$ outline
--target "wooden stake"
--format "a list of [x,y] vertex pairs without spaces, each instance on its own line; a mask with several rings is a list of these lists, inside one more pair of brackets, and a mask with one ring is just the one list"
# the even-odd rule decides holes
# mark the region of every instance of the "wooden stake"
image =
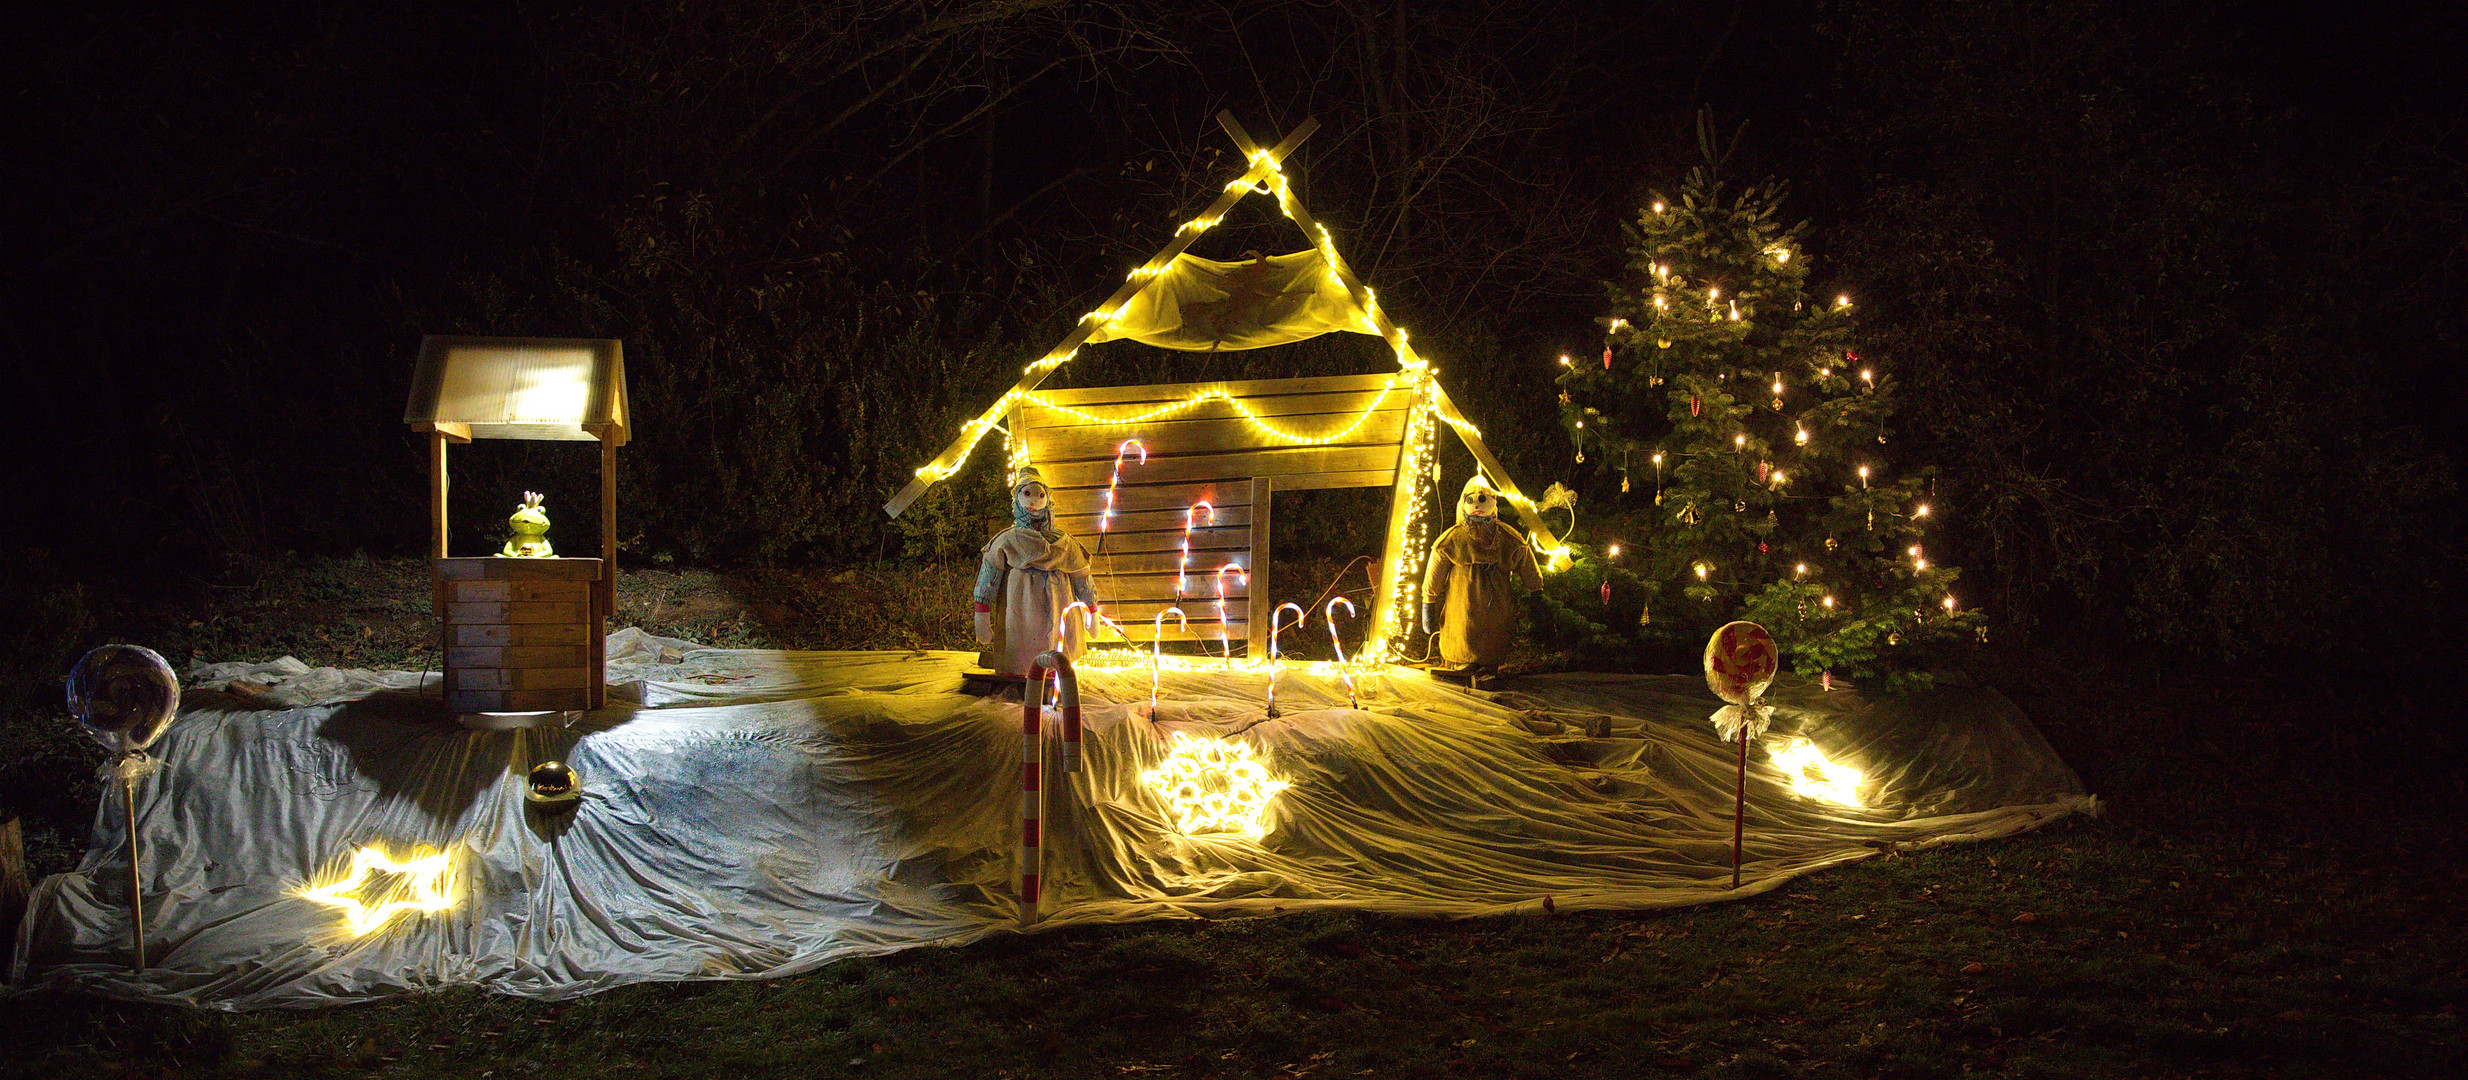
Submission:
[[148,966],[139,868],[139,842],[134,795],[135,778],[123,774],[124,809],[126,813],[129,860],[129,903],[135,950],[132,970],[142,971]]
[[1748,725],[1744,718],[1739,735],[1738,776],[1736,793],[1732,888],[1737,889],[1741,883],[1741,858],[1744,823],[1745,769],[1746,752],[1748,737]]

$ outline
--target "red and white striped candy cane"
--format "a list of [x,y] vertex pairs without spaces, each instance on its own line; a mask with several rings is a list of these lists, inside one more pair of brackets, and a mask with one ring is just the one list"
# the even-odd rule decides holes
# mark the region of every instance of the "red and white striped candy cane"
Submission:
[[1187,571],[1189,560],[1189,544],[1196,518],[1200,511],[1206,509],[1208,525],[1214,526],[1214,506],[1205,500],[1193,504],[1186,510],[1186,525],[1182,535],[1176,587],[1176,600],[1178,604],[1187,594]]
[[1041,895],[1044,793],[1041,768],[1044,744],[1042,692],[1048,671],[1054,673],[1061,707],[1064,771],[1078,772],[1081,734],[1081,711],[1076,676],[1068,659],[1056,650],[1039,653],[1030,666],[1023,701],[1023,757],[1020,846],[1018,851],[1020,918],[1023,927],[1035,922]]
[[1281,666],[1278,638],[1280,620],[1287,609],[1294,610],[1294,620],[1290,625],[1299,628],[1307,619],[1307,612],[1297,604],[1287,602],[1279,605],[1272,613],[1272,625],[1269,634],[1269,657],[1270,663],[1266,699],[1266,716],[1275,717],[1280,715],[1276,705],[1276,690],[1277,676]]
[[1350,708],[1359,709],[1359,704],[1354,683],[1344,655],[1333,612],[1339,605],[1343,605],[1351,618],[1356,614],[1356,607],[1347,597],[1339,596],[1331,599],[1324,609],[1325,616],[1341,676],[1348,691]]
[[1119,483],[1123,459],[1126,453],[1134,448],[1138,449],[1140,464],[1144,465],[1147,457],[1144,443],[1137,439],[1128,439],[1119,444],[1107,492],[1104,509],[1101,515],[1099,550],[1104,551],[1106,537],[1115,509],[1116,487]]
[[1177,606],[1157,612],[1153,619],[1152,650],[1152,692],[1150,716],[1154,717],[1158,706],[1159,686],[1159,668],[1161,664],[1162,640],[1162,619],[1170,613],[1178,619],[1178,629],[1188,630],[1187,615]]
[[1230,572],[1238,575],[1242,583],[1248,584],[1248,572],[1238,564],[1228,563],[1220,566],[1214,576],[1215,605],[1222,653],[1226,663],[1230,668],[1231,652],[1228,630],[1225,588],[1225,575]]

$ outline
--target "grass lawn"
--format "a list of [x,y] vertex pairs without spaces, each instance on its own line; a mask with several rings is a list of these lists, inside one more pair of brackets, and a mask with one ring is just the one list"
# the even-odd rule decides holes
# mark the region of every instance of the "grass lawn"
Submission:
[[[645,985],[552,1005],[459,990],[315,1012],[205,1013],[37,993],[0,1005],[0,1074],[8,1077],[222,1075],[1078,1077],[1609,1076],[2468,1076],[2458,1015],[2468,964],[2458,840],[2445,819],[2460,807],[2456,768],[2396,779],[2359,775],[2376,740],[2324,736],[2272,696],[2177,686],[2105,694],[2046,669],[2001,680],[2115,809],[2007,840],[1878,857],[1744,902],[1653,913],[1606,912],[1443,921],[1338,914],[1073,929],[838,963],[799,979]],[[418,563],[362,560],[299,565],[216,602],[89,603],[97,628],[184,658],[263,659],[289,652],[315,665],[426,666],[427,584]],[[621,584],[620,621],[717,644],[825,648],[955,644],[966,583],[959,571],[802,570],[736,576],[629,574]],[[91,811],[92,786],[54,793],[34,779],[76,748],[57,707],[21,695],[5,719],[9,811],[25,814],[37,874],[62,868]]]

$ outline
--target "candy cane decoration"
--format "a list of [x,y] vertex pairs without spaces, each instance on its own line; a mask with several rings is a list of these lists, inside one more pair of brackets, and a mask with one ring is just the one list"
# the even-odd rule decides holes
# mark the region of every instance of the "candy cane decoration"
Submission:
[[1339,596],[1331,599],[1325,607],[1324,612],[1340,672],[1348,691],[1350,708],[1359,709],[1359,704],[1354,683],[1344,654],[1334,618],[1334,610],[1339,604],[1343,604],[1351,617],[1357,614],[1355,606],[1345,597]]
[[1221,649],[1225,663],[1230,669],[1231,655],[1230,640],[1228,632],[1225,590],[1225,575],[1229,572],[1239,575],[1243,584],[1247,586],[1248,574],[1244,568],[1236,564],[1228,563],[1221,566],[1214,575],[1215,606],[1218,620]]
[[1139,454],[1139,463],[1144,466],[1147,456],[1144,443],[1137,439],[1128,439],[1119,444],[1106,496],[1104,509],[1101,515],[1099,552],[1104,552],[1107,533],[1115,510],[1116,488],[1119,483],[1124,455],[1131,449],[1137,447]]
[[1041,773],[1044,744],[1042,690],[1048,671],[1053,672],[1061,705],[1064,771],[1078,772],[1081,734],[1081,712],[1076,676],[1068,659],[1057,651],[1045,651],[1032,660],[1027,677],[1034,690],[1023,695],[1023,765],[1021,799],[1021,829],[1018,855],[1020,919],[1024,927],[1035,922],[1042,889],[1042,822],[1045,799]]
[[1159,683],[1159,670],[1162,648],[1162,620],[1168,613],[1178,618],[1178,629],[1187,630],[1187,616],[1177,605],[1156,613],[1153,620],[1152,653],[1152,693],[1150,714],[1154,716],[1158,705]]
[[1307,612],[1297,604],[1288,602],[1280,605],[1272,612],[1272,626],[1269,634],[1270,664],[1268,677],[1266,715],[1272,718],[1281,715],[1276,707],[1275,690],[1280,667],[1278,660],[1280,653],[1278,641],[1279,622],[1285,610],[1291,609],[1296,613],[1292,625],[1298,627],[1307,620]]
[[1208,525],[1213,526],[1215,517],[1213,505],[1206,501],[1199,501],[1187,508],[1185,528],[1182,535],[1180,557],[1176,587],[1176,599],[1178,603],[1187,594],[1187,580],[1186,575],[1189,559],[1189,543],[1195,520],[1199,511],[1206,509]]
[[1067,636],[1067,627],[1073,610],[1077,609],[1083,612],[1083,626],[1091,625],[1088,620],[1096,615],[1094,609],[1086,602],[1074,600],[1058,613],[1054,629],[1053,649],[1059,651],[1064,650]]

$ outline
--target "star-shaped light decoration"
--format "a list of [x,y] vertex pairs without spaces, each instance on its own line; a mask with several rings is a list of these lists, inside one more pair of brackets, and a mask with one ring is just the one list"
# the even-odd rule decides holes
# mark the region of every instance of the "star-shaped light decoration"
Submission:
[[1848,807],[1864,807],[1864,803],[1857,794],[1857,789],[1866,779],[1862,770],[1831,761],[1807,738],[1795,736],[1771,751],[1773,763],[1783,772],[1797,795]]
[[452,867],[449,853],[431,852],[400,862],[378,847],[364,846],[354,851],[348,872],[336,880],[305,889],[297,895],[313,902],[343,909],[345,925],[356,938],[379,929],[398,914],[409,910],[425,914],[448,910],[454,906]]
[[1209,832],[1239,832],[1255,840],[1264,837],[1263,817],[1269,800],[1292,784],[1272,776],[1263,764],[1254,760],[1247,744],[1174,733],[1168,756],[1154,769],[1142,772],[1141,781],[1165,801],[1175,830],[1187,835]]

